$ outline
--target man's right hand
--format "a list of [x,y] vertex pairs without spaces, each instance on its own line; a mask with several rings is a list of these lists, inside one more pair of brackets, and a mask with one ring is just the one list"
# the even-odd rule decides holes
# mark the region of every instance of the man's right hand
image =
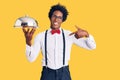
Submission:
[[24,26],[22,29],[24,33],[26,40],[26,44],[28,44],[30,46],[33,44],[31,43],[33,35],[36,29],[37,28],[32,28],[31,31],[29,27]]

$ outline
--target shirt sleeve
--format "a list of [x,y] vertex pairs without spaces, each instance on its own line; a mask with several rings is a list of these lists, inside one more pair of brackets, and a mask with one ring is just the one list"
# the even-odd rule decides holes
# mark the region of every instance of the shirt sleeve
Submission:
[[74,35],[73,36],[73,43],[74,43],[79,46],[86,49],[91,50],[96,49],[96,43],[92,35],[90,34],[89,33],[89,37],[85,38],[82,38],[76,39]]
[[34,40],[34,44],[31,46],[30,46],[26,44],[26,56],[29,62],[31,62],[35,61],[41,49],[41,45],[40,40],[41,36],[39,35],[37,35]]

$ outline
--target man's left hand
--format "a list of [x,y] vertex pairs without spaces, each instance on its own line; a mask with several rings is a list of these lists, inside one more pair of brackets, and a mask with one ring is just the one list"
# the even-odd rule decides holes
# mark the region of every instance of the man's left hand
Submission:
[[78,31],[73,32],[69,34],[70,36],[74,34],[76,35],[74,36],[78,39],[84,37],[89,37],[89,33],[85,30],[82,29],[77,26],[75,26],[77,30]]

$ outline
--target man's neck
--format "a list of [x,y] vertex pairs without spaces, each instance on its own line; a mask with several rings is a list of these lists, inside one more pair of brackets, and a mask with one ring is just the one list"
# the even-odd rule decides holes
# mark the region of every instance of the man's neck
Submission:
[[60,29],[60,26],[59,28],[55,28],[51,27],[51,29],[56,30]]

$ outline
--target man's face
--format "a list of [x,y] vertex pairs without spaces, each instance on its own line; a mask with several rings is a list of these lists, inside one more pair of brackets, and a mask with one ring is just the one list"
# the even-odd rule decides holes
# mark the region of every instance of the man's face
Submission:
[[52,16],[50,20],[51,22],[51,28],[54,29],[59,29],[61,25],[63,19],[63,15],[62,12],[59,11],[59,10],[55,10],[57,11],[54,11]]

